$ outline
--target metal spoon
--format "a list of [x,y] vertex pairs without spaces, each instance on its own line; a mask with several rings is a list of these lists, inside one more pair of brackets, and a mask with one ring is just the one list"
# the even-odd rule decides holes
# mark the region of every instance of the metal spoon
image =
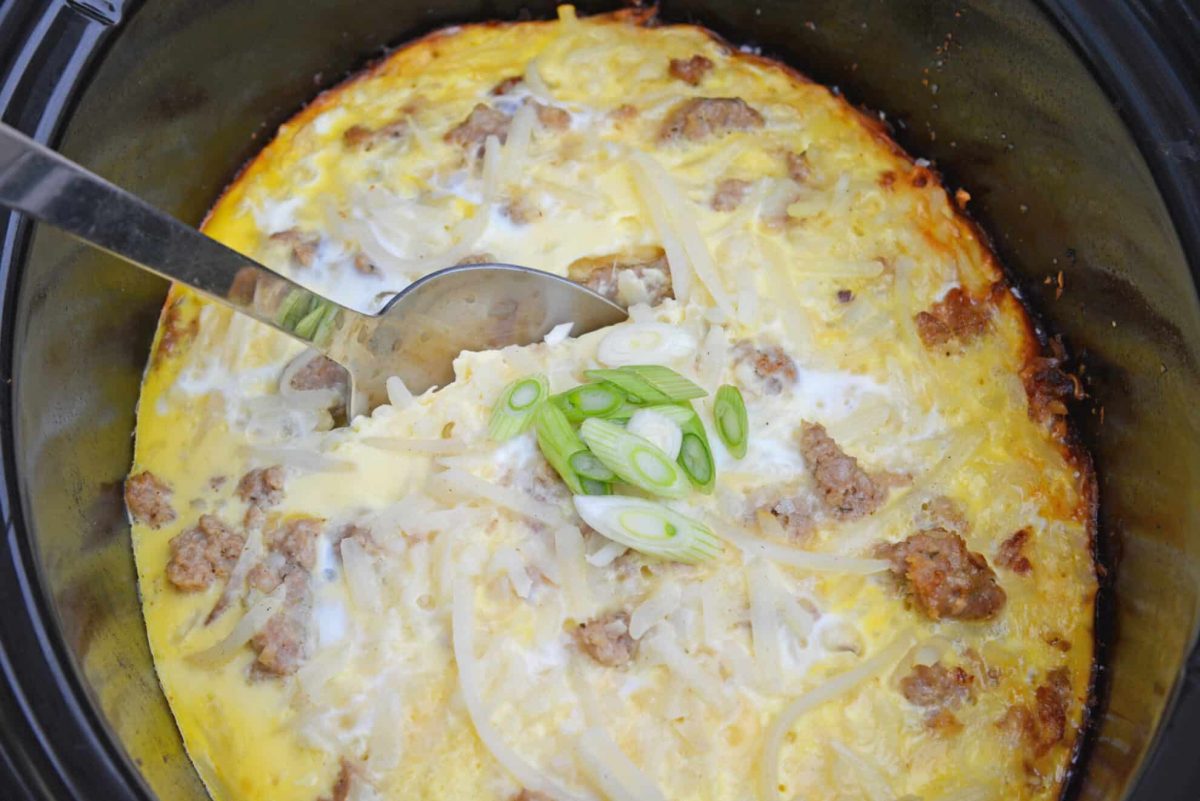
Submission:
[[0,204],[24,213],[142,268],[188,286],[237,311],[269,325],[314,348],[344,367],[350,375],[349,410],[359,414],[387,402],[386,379],[398,375],[414,393],[447,383],[453,378],[452,362],[460,352],[534,343],[556,326],[571,321],[576,335],[625,320],[625,309],[598,294],[565,278],[525,267],[503,264],[453,266],[423,277],[392,298],[378,314],[366,314],[338,304],[215,241],[0,122]]

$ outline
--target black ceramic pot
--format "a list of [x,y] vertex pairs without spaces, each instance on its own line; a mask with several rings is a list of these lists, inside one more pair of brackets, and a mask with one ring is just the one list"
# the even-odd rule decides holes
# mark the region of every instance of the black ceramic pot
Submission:
[[[1192,801],[1200,797],[1200,696],[1195,642],[1200,596],[1200,314],[1195,283],[1200,264],[1200,13],[1188,0],[662,0],[663,18],[703,22],[736,43],[751,43],[885,115],[902,146],[935,162],[951,185],[970,189],[971,207],[1049,333],[1062,335],[1085,377],[1090,397],[1075,409],[1079,429],[1096,456],[1100,482],[1101,558],[1107,572],[1098,625],[1103,641],[1093,721],[1067,794],[1090,801]],[[206,796],[185,755],[153,672],[140,614],[120,488],[129,464],[136,397],[165,284],[48,231],[0,214],[0,449],[0,508],[5,526],[0,561],[0,798],[192,801]],[[445,23],[552,14],[551,3],[381,0],[0,0],[0,116],[184,220],[196,223],[237,169],[302,103],[388,48]],[[611,4],[580,2],[582,12]]]

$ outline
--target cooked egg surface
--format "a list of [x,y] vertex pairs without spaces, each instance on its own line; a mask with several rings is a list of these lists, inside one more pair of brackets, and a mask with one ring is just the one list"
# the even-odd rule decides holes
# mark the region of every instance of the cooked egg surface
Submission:
[[[653,26],[643,10],[579,20],[564,6],[557,21],[458,27],[419,40],[312,104],[284,127],[215,205],[207,234],[348,305],[371,311],[420,276],[454,263],[497,260],[569,275],[631,306],[629,322],[574,338],[560,331],[541,344],[460,355],[453,384],[415,397],[394,380],[387,404],[336,428],[337,374],[285,336],[174,287],[164,310],[140,402],[134,467],[127,489],[145,618],[158,672],[192,760],[216,801],[395,799],[807,801],[993,801],[1057,797],[1086,714],[1093,646],[1092,476],[1085,457],[1064,444],[1063,375],[1054,358],[1041,358],[1027,318],[990,253],[924,164],[901,153],[876,124],[825,88],[691,26]],[[488,439],[489,411],[508,382],[540,371],[556,393],[584,382],[583,370],[619,363],[630,341],[668,343],[650,354],[710,392],[695,407],[708,428],[718,472],[714,491],[667,503],[711,527],[724,544],[721,556],[692,566],[628,551],[584,525],[530,431],[502,444]],[[733,458],[712,429],[712,393],[728,383],[745,396],[751,428],[745,458]]]

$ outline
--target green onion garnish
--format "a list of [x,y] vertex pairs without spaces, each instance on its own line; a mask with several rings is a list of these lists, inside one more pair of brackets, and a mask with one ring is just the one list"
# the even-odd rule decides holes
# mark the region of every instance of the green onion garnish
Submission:
[[679,402],[703,397],[708,394],[704,389],[670,368],[659,365],[635,365],[619,368],[623,371],[633,373],[650,384],[655,389],[664,395],[672,402]]
[[580,430],[581,436],[594,455],[624,481],[651,493],[666,497],[678,498],[686,494],[689,488],[689,483],[683,472],[668,455],[647,440],[629,432],[616,423],[595,418],[585,420]]
[[494,441],[505,441],[525,431],[533,420],[534,413],[549,394],[549,385],[545,376],[540,373],[513,381],[503,391],[493,409],[489,424],[489,434]]
[[599,482],[611,482],[617,476],[593,454],[585,449],[572,454],[569,461],[573,471],[582,478],[587,478]]
[[612,495],[612,487],[610,483],[597,480],[581,476],[580,479],[584,495],[595,496]]
[[667,403],[672,399],[658,390],[650,383],[636,374],[622,369],[598,369],[585,371],[585,375],[589,378],[597,381],[606,382],[616,387],[626,394],[631,402],[636,404],[653,403]]
[[562,478],[572,492],[580,495],[584,490],[580,477],[571,466],[571,457],[587,449],[577,435],[561,409],[552,403],[541,403],[533,416],[534,429],[539,446],[546,459]]
[[643,553],[675,561],[693,563],[713,558],[723,551],[722,543],[712,531],[702,523],[655,502],[639,498],[620,496],[592,497],[576,496],[574,501],[577,512],[586,523],[607,538]]
[[679,426],[682,436],[677,461],[693,485],[702,492],[711,493],[715,485],[716,470],[706,431],[701,420],[689,403],[647,407],[646,411],[652,411],[670,419]]
[[743,458],[746,452],[749,425],[747,412],[743,398],[739,390],[731,385],[721,385],[715,396],[713,410],[715,426],[721,439],[731,454],[737,458]]
[[566,392],[553,396],[552,400],[566,415],[571,422],[578,422],[593,417],[606,417],[617,412],[625,405],[626,395],[616,387],[605,383],[591,383],[576,387]]

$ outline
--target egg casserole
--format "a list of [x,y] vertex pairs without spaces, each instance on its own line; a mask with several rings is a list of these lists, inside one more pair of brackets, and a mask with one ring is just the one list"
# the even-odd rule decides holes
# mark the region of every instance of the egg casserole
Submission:
[[[1056,354],[1043,355],[1027,314],[983,240],[923,161],[903,154],[876,120],[791,70],[693,26],[658,25],[645,9],[581,19],[566,5],[555,20],[453,27],[416,41],[314,102],[289,122],[218,200],[203,228],[210,236],[347,305],[372,312],[417,278],[448,265],[495,260],[570,276],[629,307],[628,322],[575,337],[565,325],[534,345],[460,354],[452,384],[416,396],[392,379],[387,404],[341,424],[344,373],[294,340],[174,286],[165,304],[140,398],[134,464],[126,489],[145,620],[158,673],[190,756],[215,801],[592,801],[1014,801],[1059,796],[1086,719],[1093,654],[1095,485],[1086,455],[1070,444],[1064,397],[1073,387]],[[638,438],[674,458],[689,427],[711,473],[656,496],[625,477],[571,486],[527,419],[497,438],[492,413],[512,382],[535,377],[551,396],[637,377],[633,364],[658,368],[700,391],[658,413],[573,422],[589,447],[596,432]],[[667,535],[702,532],[704,548],[681,555],[633,546],[582,511],[616,503],[665,521]],[[745,405],[745,431],[728,437],[718,400]]]

